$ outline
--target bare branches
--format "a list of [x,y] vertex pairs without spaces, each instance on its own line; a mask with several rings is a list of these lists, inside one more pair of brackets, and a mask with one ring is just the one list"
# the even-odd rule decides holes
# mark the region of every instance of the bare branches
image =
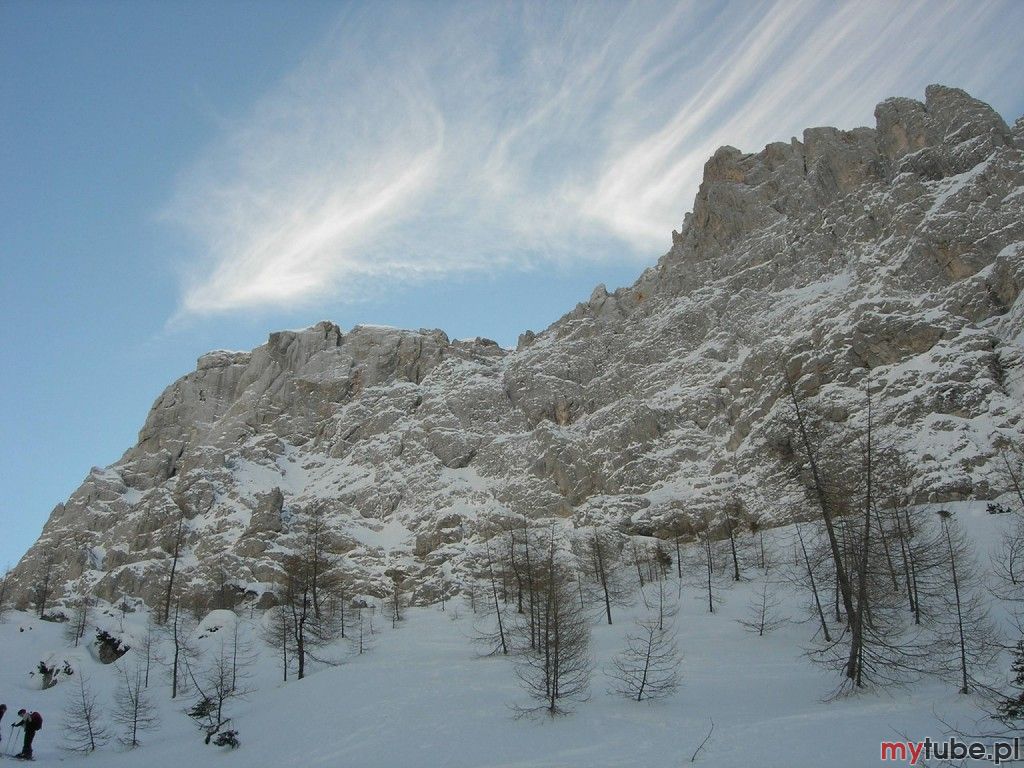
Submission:
[[998,702],[994,717],[1011,729],[1019,730],[1024,722],[1024,636],[1017,643],[1014,651],[1011,669],[1013,674],[1012,691],[1004,695]]
[[[816,450],[811,442],[794,384],[787,374],[785,381],[793,405],[800,437],[812,474],[814,492],[825,527],[835,567],[837,584],[848,618],[854,615],[853,593],[845,564],[833,524],[833,507],[822,474],[819,469]],[[856,670],[847,669],[847,675],[853,678],[856,674]]]
[[649,584],[640,590],[645,607],[654,614],[652,617],[659,629],[665,629],[666,621],[671,619],[678,613],[678,603],[672,600],[667,585],[667,579],[663,577],[657,579],[653,584]]
[[1024,610],[1024,518],[1014,515],[1009,521],[1010,527],[1002,532],[998,543],[990,555],[991,582],[990,591],[998,598],[1009,603],[1010,610],[1014,613],[1018,626],[1024,625],[1024,619],[1021,615]]
[[940,606],[933,623],[933,631],[936,641],[932,654],[939,674],[955,675],[959,682],[959,691],[966,695],[976,686],[976,677],[992,664],[999,649],[995,641],[995,630],[990,619],[974,563],[972,548],[958,522],[949,512],[939,511],[943,559],[933,598]]
[[68,642],[77,647],[84,636],[89,624],[91,609],[95,602],[90,595],[86,578],[81,576],[76,585],[76,593],[71,602],[72,610],[71,620],[65,625],[64,632]]
[[[279,598],[288,618],[280,618],[270,633],[279,638],[278,629],[291,635],[287,641],[281,639],[282,654],[286,663],[290,650],[296,660],[298,680],[305,677],[307,660],[312,658],[312,652],[345,635],[345,611],[344,578],[336,559],[326,549],[324,524],[321,513],[311,514],[302,547],[299,552],[285,558],[279,583],[282,588]],[[399,582],[395,580],[395,605],[398,605]]]
[[[573,579],[569,571],[557,558],[555,537],[553,529],[549,537],[547,557],[535,564],[535,570],[529,578],[539,599],[531,614],[534,626],[521,622],[519,629],[520,645],[523,651],[515,670],[523,687],[538,704],[533,707],[520,707],[516,710],[522,715],[543,711],[552,716],[568,713],[567,701],[584,700],[588,697],[590,675],[593,664],[590,652],[590,627],[573,588]],[[522,635],[528,630],[530,637],[528,644]]]
[[155,729],[158,725],[157,713],[146,687],[146,671],[144,665],[136,663],[131,670],[126,666],[118,666],[120,682],[115,694],[112,716],[113,721],[124,728],[118,739],[121,744],[129,748],[140,746],[139,733]]
[[1004,448],[1000,453],[1000,457],[1002,465],[1001,479],[1003,483],[1012,493],[1015,498],[1014,504],[1018,505],[1018,514],[1024,514],[1024,453],[1019,445],[1011,445]]
[[175,525],[175,529],[171,539],[170,546],[171,561],[168,576],[162,618],[162,623],[166,624],[170,617],[172,598],[174,594],[176,573],[179,560],[185,540],[185,527],[184,512],[179,511]]
[[620,573],[621,543],[609,532],[594,528],[591,534],[586,538],[582,560],[586,571],[588,565],[590,573],[600,592],[599,598],[603,607],[606,620],[609,625],[613,624],[612,613],[612,605],[620,606],[628,602],[626,589]]
[[227,739],[218,739],[215,743],[225,743],[237,747],[237,730],[227,730],[226,726],[232,722],[227,710],[230,702],[236,699],[245,697],[252,690],[243,683],[248,677],[248,668],[252,661],[248,645],[242,640],[236,621],[231,638],[223,638],[217,654],[197,676],[192,677],[199,697],[189,713],[204,734],[204,743],[209,744],[220,734],[226,734]]
[[[478,602],[483,609],[481,615],[474,623],[475,635],[474,639],[485,647],[486,651],[485,655],[508,655],[511,650],[511,640],[509,636],[509,621],[505,614],[505,607],[499,597],[498,579],[495,574],[495,564],[491,544],[489,540],[485,547],[484,571],[481,575],[485,582],[484,597],[478,601],[474,598],[474,607]],[[487,627],[485,623],[493,620],[493,626]]]
[[748,618],[738,620],[741,625],[750,632],[757,632],[758,636],[763,636],[785,623],[785,618],[778,616],[778,609],[781,603],[772,588],[775,583],[769,572],[765,571],[763,578],[762,587],[754,596],[748,608]]
[[[831,643],[832,639],[824,611],[818,587],[818,581],[815,576],[815,566],[812,562],[801,526],[798,522],[795,527],[803,564],[806,572],[806,584],[812,595],[815,612],[818,618],[825,642]],[[802,578],[798,578],[797,582],[803,582]]]
[[47,545],[43,553],[38,579],[33,588],[33,595],[40,619],[45,617],[45,611],[52,592],[54,575],[53,571],[56,563],[56,555],[53,545]]
[[[837,638],[829,633],[813,559],[807,551],[806,542],[802,542],[806,570],[813,581],[816,607],[827,644],[811,653],[813,658],[842,670],[845,681],[840,687],[861,688],[871,681],[881,684],[902,683],[927,671],[928,660],[916,632],[908,628],[903,607],[909,605],[921,622],[921,587],[934,557],[917,521],[911,519],[908,503],[914,479],[912,467],[894,450],[880,446],[874,430],[874,412],[870,376],[866,376],[862,431],[850,434],[820,418],[818,428],[836,432],[833,442],[842,448],[832,452],[818,452],[810,437],[814,427],[790,380],[787,384],[796,415],[796,425],[810,469],[813,495],[819,508],[831,559],[830,575],[834,578],[834,609],[836,624],[845,621],[846,628]],[[860,445],[859,455],[848,447]],[[889,507],[883,516],[882,502]],[[907,596],[900,593],[905,584]]]
[[680,683],[679,665],[681,661],[675,639],[675,634],[671,627],[659,626],[658,620],[649,619],[636,622],[637,630],[626,635],[626,648],[612,660],[612,668],[607,674],[613,680],[611,691],[638,701],[667,697],[676,691]]
[[195,626],[191,618],[186,615],[181,609],[180,600],[176,600],[168,620],[164,626],[164,630],[171,644],[171,657],[167,663],[171,679],[171,699],[177,698],[178,694],[187,686],[187,679],[186,670],[190,662],[198,656],[198,651],[193,642],[191,636]]
[[263,641],[275,648],[280,655],[283,681],[288,682],[289,663],[293,649],[293,642],[294,630],[291,624],[291,613],[287,606],[280,605],[266,611],[264,615],[261,633]]
[[92,752],[106,743],[110,736],[100,717],[101,711],[98,705],[96,695],[92,692],[87,674],[80,670],[77,676],[78,686],[65,709],[63,722],[64,730],[65,750],[76,752]]
[[698,545],[692,553],[695,563],[687,570],[693,580],[695,586],[701,587],[704,592],[709,613],[714,613],[717,605],[721,598],[717,583],[716,564],[716,551],[717,542],[713,539],[710,516],[705,515],[704,524],[704,530],[698,533]]

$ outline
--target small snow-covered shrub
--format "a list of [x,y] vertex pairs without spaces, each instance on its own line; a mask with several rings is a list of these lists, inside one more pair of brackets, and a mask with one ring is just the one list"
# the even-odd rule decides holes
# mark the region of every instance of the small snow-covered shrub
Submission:
[[240,743],[238,737],[238,732],[234,730],[227,730],[219,733],[213,741],[213,744],[217,746],[226,746],[232,749],[239,747]]

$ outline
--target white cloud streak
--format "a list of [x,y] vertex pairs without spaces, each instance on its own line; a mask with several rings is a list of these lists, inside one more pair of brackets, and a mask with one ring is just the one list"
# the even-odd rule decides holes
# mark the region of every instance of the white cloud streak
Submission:
[[960,85],[994,101],[1015,99],[1024,78],[1014,67],[1024,4],[994,0],[984,3],[764,1],[758,4],[685,2],[672,4],[368,5],[346,13],[299,67],[240,119],[226,122],[218,139],[183,174],[167,214],[194,234],[204,256],[186,265],[180,315],[198,315],[354,299],[369,289],[399,282],[588,259],[653,259],[689,207],[706,158],[723,142],[752,151],[812,124],[870,124],[871,108],[884,95],[921,95],[928,81]]

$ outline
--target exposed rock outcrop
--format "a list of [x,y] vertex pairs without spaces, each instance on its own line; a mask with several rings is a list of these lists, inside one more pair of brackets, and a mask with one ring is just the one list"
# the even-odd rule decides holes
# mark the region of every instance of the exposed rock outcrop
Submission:
[[999,445],[1021,438],[1024,413],[1024,121],[1011,128],[988,106],[955,89],[931,85],[923,102],[892,98],[877,106],[875,129],[809,128],[802,137],[749,154],[724,146],[708,161],[694,206],[666,254],[633,285],[610,292],[603,286],[543,333],[525,332],[513,352],[484,339],[452,342],[443,332],[358,326],[346,332],[328,321],[302,331],[275,333],[253,352],[211,352],[156,400],[134,447],[110,468],[94,470],[67,502],[56,507],[40,538],[14,571],[13,587],[27,593],[51,552],[62,584],[85,573],[104,597],[129,592],[153,601],[164,588],[177,521],[187,521],[181,582],[194,590],[227,580],[257,596],[267,591],[313,509],[326,513],[332,550],[344,557],[359,591],[384,593],[397,567],[420,600],[436,594],[443,563],[457,564],[463,546],[505,516],[552,517],[583,525],[600,519],[638,533],[682,532],[738,495],[751,518],[789,515],[764,493],[794,474],[783,373],[850,437],[863,425],[863,382],[871,377],[878,430],[915,463],[922,500],[989,494]]

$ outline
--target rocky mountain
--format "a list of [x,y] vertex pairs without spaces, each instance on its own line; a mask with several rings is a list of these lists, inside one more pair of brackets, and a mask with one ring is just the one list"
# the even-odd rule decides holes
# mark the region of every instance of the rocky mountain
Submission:
[[864,423],[865,381],[870,380],[877,434],[904,452],[918,471],[914,491],[922,502],[992,495],[1002,447],[1024,434],[1024,117],[1010,128],[994,110],[960,90],[931,85],[924,102],[894,97],[875,108],[876,128],[815,128],[753,154],[723,146],[707,162],[699,192],[668,252],[633,285],[611,293],[599,285],[588,299],[541,333],[525,332],[514,351],[484,339],[453,341],[442,331],[359,326],[346,331],[327,321],[304,330],[277,332],[253,352],[211,352],[156,400],[134,447],[107,469],[94,469],[71,498],[54,509],[38,541],[13,571],[13,590],[25,596],[50,564],[57,595],[82,577],[106,598],[132,593],[157,602],[167,578],[178,520],[184,520],[180,580],[197,590],[224,581],[257,598],[272,590],[281,559],[296,545],[304,518],[324,512],[332,550],[343,557],[363,593],[383,593],[395,568],[407,575],[416,600],[433,600],[444,579],[457,581],[462,549],[508,515],[558,519],[577,527],[601,520],[633,534],[683,535],[738,498],[748,519],[785,519],[795,511],[766,492],[794,474],[786,377],[850,442]]

